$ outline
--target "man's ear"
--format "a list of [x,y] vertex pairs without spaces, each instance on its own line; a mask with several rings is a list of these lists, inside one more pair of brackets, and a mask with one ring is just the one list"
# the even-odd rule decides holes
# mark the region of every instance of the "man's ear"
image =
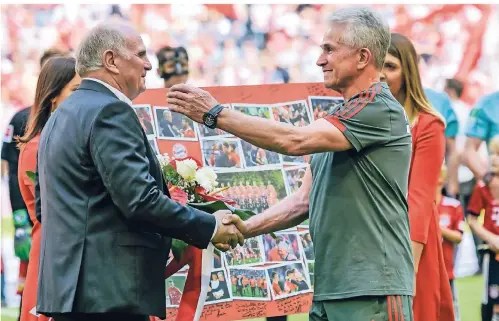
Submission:
[[106,50],[103,54],[103,60],[102,58],[104,68],[114,74],[119,74],[119,70],[117,66],[117,54],[111,50]]
[[369,63],[372,58],[373,60],[373,56],[369,49],[365,48],[361,48],[359,51],[358,55],[358,59],[357,68],[360,70],[364,69]]

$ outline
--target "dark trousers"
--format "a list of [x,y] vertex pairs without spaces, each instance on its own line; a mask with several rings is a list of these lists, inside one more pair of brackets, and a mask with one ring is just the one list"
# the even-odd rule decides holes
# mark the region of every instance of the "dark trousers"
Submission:
[[141,315],[121,313],[63,313],[59,314],[53,314],[52,317],[55,321],[109,321],[113,320],[120,321],[149,321],[149,316],[145,315]]
[[287,317],[285,314],[284,316],[280,316],[268,317],[265,319],[268,321],[287,321]]

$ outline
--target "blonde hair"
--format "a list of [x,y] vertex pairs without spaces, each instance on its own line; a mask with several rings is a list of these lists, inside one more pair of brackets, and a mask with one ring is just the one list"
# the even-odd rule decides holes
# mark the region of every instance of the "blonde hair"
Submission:
[[409,122],[412,126],[419,112],[425,112],[433,115],[437,117],[445,124],[445,120],[441,114],[430,104],[423,89],[418,64],[418,58],[414,46],[408,38],[398,33],[391,33],[391,43],[388,50],[389,54],[399,59],[401,63],[403,82],[401,90],[405,90],[405,102],[400,102],[406,110],[409,117]]
[[490,141],[488,146],[489,148],[489,152],[492,153],[492,151],[496,151],[493,153],[498,154],[499,154],[499,135],[495,135]]

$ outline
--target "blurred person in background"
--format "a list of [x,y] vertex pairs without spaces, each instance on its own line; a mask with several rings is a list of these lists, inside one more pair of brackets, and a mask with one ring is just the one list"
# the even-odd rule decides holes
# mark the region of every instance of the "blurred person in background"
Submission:
[[446,124],[445,130],[446,144],[446,161],[448,169],[448,182],[445,187],[445,194],[450,197],[454,198],[458,198],[459,188],[458,174],[459,160],[459,156],[456,149],[456,137],[458,133],[459,126],[458,119],[452,105],[452,103],[448,95],[443,92],[439,92],[429,88],[425,88],[424,91],[428,100],[435,109],[444,117]]
[[473,174],[468,167],[462,164],[462,156],[464,151],[466,123],[468,121],[470,110],[469,106],[460,99],[462,96],[464,87],[464,83],[460,80],[451,78],[452,79],[446,79],[444,91],[447,93],[452,103],[452,107],[457,118],[458,126],[458,131],[456,137],[456,151],[459,163],[458,171],[459,193],[463,208],[466,209],[470,197],[475,183],[473,179]]
[[[478,180],[473,192],[466,212],[468,223],[473,232],[483,240],[486,245],[482,248],[484,253],[483,260],[483,273],[485,281],[485,285],[482,304],[482,321],[499,321],[499,229],[497,209],[497,201],[499,197],[499,136],[494,136],[490,141],[489,145],[490,159],[490,169],[489,174],[485,176],[487,181],[482,180]],[[482,212],[484,212],[483,225],[478,219]]]
[[165,88],[169,88],[176,84],[182,84],[186,82],[188,78],[189,74],[189,59],[187,51],[184,47],[175,47],[165,46],[160,49],[156,54],[158,61],[158,68],[157,72],[159,76],[163,79]]
[[381,80],[388,83],[391,93],[405,109],[409,122],[412,138],[412,150],[407,201],[409,210],[410,232],[414,259],[415,277],[415,294],[413,303],[414,321],[454,321],[453,301],[448,276],[443,259],[442,240],[439,225],[439,217],[435,197],[440,171],[444,160],[445,148],[445,122],[441,114],[431,105],[426,96],[422,85],[418,65],[418,59],[414,46],[408,38],[400,34],[394,33],[391,37],[391,41],[381,75]]
[[[31,243],[31,234],[32,224],[29,218],[28,212],[20,191],[18,181],[18,171],[19,151],[15,137],[24,135],[29,115],[31,111],[31,107],[26,107],[14,114],[4,135],[1,155],[2,163],[2,175],[8,175],[9,192],[11,207],[13,212],[14,234],[14,250],[15,254],[20,260],[17,294],[22,296],[28,267],[28,262]],[[56,49],[49,49],[42,54],[39,63],[41,68],[51,58],[57,56],[64,55],[65,53]]]
[[[499,134],[499,109],[496,107],[499,106],[499,90],[481,98],[470,112],[466,127],[466,137],[463,156],[463,163],[473,172],[474,176],[477,181],[483,181],[484,185],[488,186],[497,174],[491,171],[488,166],[484,166],[479,150],[484,141],[489,147],[492,138]],[[490,302],[490,295],[485,297],[482,303],[482,321],[490,321],[492,317],[493,308]],[[482,253],[479,253],[479,262],[483,271],[487,268]],[[490,148],[487,150],[490,152]]]
[[442,240],[443,256],[452,292],[454,307],[455,321],[460,321],[459,307],[457,293],[454,282],[454,254],[456,246],[462,241],[464,222],[464,212],[460,202],[456,199],[448,197],[442,194],[443,188],[447,180],[447,169],[445,165],[443,165],[441,171],[436,191],[436,203],[438,207],[440,228],[443,239]]
[[34,184],[27,175],[27,171],[35,172],[39,138],[40,134],[51,114],[63,100],[78,88],[81,80],[75,71],[75,59],[67,57],[57,57],[49,60],[42,68],[37,85],[34,103],[29,116],[27,128],[23,136],[18,138],[20,150],[18,175],[21,194],[26,204],[30,219],[33,226],[32,233],[32,246],[29,255],[29,262],[27,271],[26,282],[23,292],[20,321],[42,321],[50,319],[43,315],[36,316],[31,311],[36,308],[36,299],[38,279],[38,264],[40,251],[41,233],[40,224],[35,215],[35,205]]
[[[473,173],[463,162],[466,136],[466,126],[470,113],[470,107],[460,99],[463,96],[464,84],[461,80],[450,78],[452,79],[446,79],[444,91],[448,94],[452,102],[452,107],[457,117],[458,123],[458,132],[456,138],[456,152],[458,160],[458,165],[459,199],[462,204],[465,213],[473,190],[476,183]],[[472,235],[475,247],[475,251],[480,267],[483,257],[482,253],[479,249],[483,242],[476,234],[472,232]],[[487,149],[484,143],[480,147],[481,160],[487,160]],[[479,268],[477,274],[481,273]]]

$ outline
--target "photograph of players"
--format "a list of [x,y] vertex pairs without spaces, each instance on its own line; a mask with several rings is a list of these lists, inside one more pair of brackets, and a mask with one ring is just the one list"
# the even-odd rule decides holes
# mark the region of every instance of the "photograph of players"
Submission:
[[[311,124],[311,119],[307,104],[305,100],[299,100],[271,105],[271,108],[273,115],[274,120],[281,122],[290,124],[296,126],[305,126]],[[309,163],[310,159],[310,155],[298,156],[281,155],[282,162],[286,164]]]
[[213,269],[218,269],[223,267],[223,253],[219,251],[219,250],[215,248],[214,251],[213,265]]
[[241,139],[241,144],[243,152],[246,168],[262,166],[280,164],[281,160],[280,159],[279,154],[255,146]]
[[244,239],[244,245],[233,248],[228,251],[224,253],[226,261],[228,266],[251,266],[260,264],[264,263],[263,246],[261,237],[255,237],[255,238]]
[[220,188],[227,188],[218,194],[232,199],[237,203],[239,208],[250,210],[256,213],[260,213],[286,197],[286,190],[284,180],[283,172],[281,168],[275,169],[252,169],[241,171],[217,172],[217,179]]
[[241,112],[247,115],[252,116],[269,119],[272,119],[272,115],[271,113],[270,106],[268,105],[253,104],[237,103],[233,103],[232,106],[234,110]]
[[242,168],[244,167],[241,144],[239,139],[233,138],[222,138],[218,139],[205,139],[201,140],[201,150],[204,161],[204,166],[209,166],[217,169],[238,168]]
[[198,141],[198,136],[194,127],[194,122],[188,118],[178,113],[172,112],[166,107],[161,107],[155,106],[154,109],[156,124],[157,135],[159,139],[175,140]]
[[159,155],[160,153],[157,143],[157,142],[155,138],[150,138],[152,139],[148,139],[148,140],[156,155]]
[[299,234],[303,250],[304,256],[305,254],[305,259],[309,261],[311,260],[315,260],[315,256],[314,251],[313,244],[310,233],[309,231],[300,231]]
[[206,304],[213,304],[223,302],[232,301],[231,294],[229,289],[228,280],[225,270],[221,269],[211,271],[210,282],[205,303]]
[[[194,123],[196,124],[194,125],[198,127],[199,134],[201,138],[205,138],[207,137],[212,138],[233,137],[231,134],[224,131],[218,128],[212,129],[211,129],[207,127],[202,124]],[[222,104],[222,106],[227,107],[225,108],[230,108],[230,104]]]
[[273,118],[277,121],[290,124],[296,126],[302,127],[311,124],[311,118],[307,106],[306,100],[300,100],[298,101],[294,101],[281,103],[272,105],[271,107],[273,115]]
[[307,267],[309,276],[309,280],[311,285],[311,288],[314,289],[314,271],[315,261],[307,261]]
[[285,174],[285,178],[286,178],[285,182],[288,189],[288,195],[290,195],[296,192],[301,186],[307,167],[307,165],[298,165],[300,166],[296,166],[284,168]]
[[341,97],[314,96],[309,96],[308,98],[310,107],[311,107],[313,118],[315,120],[325,117],[328,113],[334,106],[343,102],[343,98]]
[[166,307],[178,307],[180,303],[181,299],[183,293],[186,280],[186,274],[174,274],[165,280],[166,290]]
[[266,273],[265,268],[245,268],[229,267],[229,274],[231,282],[231,293],[233,299],[252,300],[263,300],[265,301],[270,300],[270,294],[268,287],[269,282]]
[[270,288],[274,299],[280,299],[304,293],[311,292],[311,286],[307,277],[307,272],[302,262],[298,262],[294,263],[287,263],[267,268],[267,272],[270,280]]
[[152,113],[151,106],[146,104],[141,104],[143,105],[133,105],[132,107],[134,110],[139,120],[139,121],[143,128],[148,138],[155,137],[155,129],[153,123],[154,123]]
[[262,236],[263,240],[263,244],[266,262],[288,262],[299,261],[302,257],[300,249],[301,243],[298,233],[294,232],[284,232],[280,233],[275,233],[276,238],[272,237],[269,233]]

